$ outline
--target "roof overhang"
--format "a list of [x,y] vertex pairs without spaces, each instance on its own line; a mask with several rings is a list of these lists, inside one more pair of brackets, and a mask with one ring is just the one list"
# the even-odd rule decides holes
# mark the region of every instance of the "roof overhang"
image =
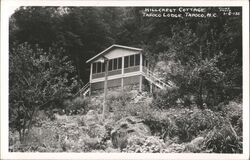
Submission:
[[138,48],[137,48],[126,46],[114,44],[114,45],[111,46],[99,53],[95,56],[86,61],[86,63],[89,63],[95,60],[100,57],[105,55],[106,53],[114,48],[120,48],[132,50],[137,51],[142,51],[142,49]]

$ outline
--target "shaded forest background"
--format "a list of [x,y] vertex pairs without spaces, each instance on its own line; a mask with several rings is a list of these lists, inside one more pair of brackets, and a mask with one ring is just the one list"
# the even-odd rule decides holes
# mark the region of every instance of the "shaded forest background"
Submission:
[[[113,44],[119,44],[143,49],[156,73],[166,82],[170,80],[175,83],[177,87],[170,91],[161,91],[155,94],[153,104],[158,109],[167,109],[175,106],[178,99],[187,109],[194,101],[200,109],[208,108],[214,110],[220,110],[220,103],[227,104],[231,101],[242,103],[242,16],[226,16],[216,8],[206,8],[207,12],[217,13],[218,17],[208,18],[197,18],[193,17],[177,18],[153,18],[141,16],[145,7],[23,7],[19,7],[9,20],[9,28],[10,70],[9,74],[10,110],[10,128],[18,130],[21,141],[33,124],[33,118],[38,110],[52,106],[51,110],[63,104],[65,99],[72,99],[81,87],[89,81],[89,65],[84,62]],[[241,8],[230,7],[231,11],[241,12]]]
[[[207,9],[218,13],[218,18],[150,18],[141,16],[144,8],[139,8],[93,7],[74,7],[70,8],[54,7],[22,7],[15,12],[10,19],[10,49],[14,43],[22,43],[27,42],[32,46],[38,45],[45,50],[47,50],[52,47],[65,48],[65,54],[69,56],[77,69],[78,76],[86,83],[89,78],[89,66],[84,62],[114,43],[124,45],[144,48],[147,52],[155,61],[162,55],[168,58],[172,58],[179,62],[184,66],[193,61],[196,63],[206,59],[211,60],[215,55],[224,54],[220,58],[217,67],[221,70],[229,77],[226,83],[230,86],[241,86],[242,82],[241,76],[242,56],[242,37],[241,16],[233,17],[223,16],[218,10],[218,8],[211,8]],[[239,11],[239,8],[231,8],[234,10]]]

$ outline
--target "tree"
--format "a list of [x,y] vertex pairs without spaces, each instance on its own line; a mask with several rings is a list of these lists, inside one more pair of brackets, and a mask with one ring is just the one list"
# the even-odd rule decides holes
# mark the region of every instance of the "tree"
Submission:
[[[78,75],[84,82],[88,82],[89,66],[85,64],[85,61],[100,52],[108,46],[114,43],[114,34],[111,33],[112,26],[109,26],[109,14],[104,14],[108,10],[106,9],[95,7],[85,7],[81,8],[77,7],[21,7],[12,15],[10,23],[10,46],[13,42],[20,43],[28,42],[32,47],[37,44],[46,51],[51,47],[62,47],[65,49],[65,53],[72,61],[77,70]],[[114,9],[110,8],[114,12],[119,11]],[[111,14],[115,15],[117,14],[113,13]]]
[[10,58],[9,67],[9,118],[10,128],[15,129],[19,132],[20,140],[23,141],[26,135],[29,131],[31,127],[34,122],[34,116],[39,109],[49,106],[52,102],[56,102],[60,104],[64,99],[69,98],[78,90],[79,86],[79,82],[75,74],[75,69],[72,64],[68,57],[62,56],[63,49],[51,49],[47,52],[44,51],[37,46],[35,49],[31,49],[30,45],[27,43],[23,43],[25,44],[20,44],[10,49],[9,60]]
[[[219,17],[210,19],[179,19],[178,23],[171,24],[171,34],[163,34],[159,36],[156,42],[148,47],[151,54],[157,57],[156,64],[164,62],[164,65],[157,65],[166,81],[171,80],[175,82],[179,88],[180,95],[186,96],[187,95],[196,95],[196,101],[201,108],[204,102],[210,105],[216,105],[221,102],[225,102],[241,95],[242,87],[241,89],[242,81],[242,63],[241,26],[241,17],[223,17],[221,14]],[[238,88],[238,91],[232,90]]]

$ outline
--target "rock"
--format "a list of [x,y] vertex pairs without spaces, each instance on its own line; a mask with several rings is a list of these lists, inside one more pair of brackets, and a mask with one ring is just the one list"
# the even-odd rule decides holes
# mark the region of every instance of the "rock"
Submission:
[[68,118],[66,115],[60,115],[57,113],[54,114],[56,120],[66,120],[67,122]]
[[204,137],[198,137],[194,139],[190,142],[191,143],[186,144],[185,149],[186,152],[194,152],[192,153],[200,152],[202,150],[204,143]]
[[97,112],[93,110],[89,110],[87,114],[85,116],[84,121],[87,126],[91,126],[97,124],[98,122],[99,121]]
[[123,118],[117,122],[116,123],[114,128],[111,132],[111,137],[112,143],[115,148],[119,148],[122,149],[126,147],[127,145],[127,141],[130,136],[135,135],[141,137],[150,136],[151,134],[149,127],[143,123],[141,119],[134,117],[131,116]]
[[86,126],[86,130],[87,130],[89,135],[91,136],[89,137],[94,137],[103,138],[106,132],[105,127],[106,126],[101,125],[99,119],[97,112],[93,110],[90,110],[84,117],[84,125]]
[[172,143],[172,144],[167,147],[163,152],[168,153],[182,153],[184,151],[185,147],[183,144]]

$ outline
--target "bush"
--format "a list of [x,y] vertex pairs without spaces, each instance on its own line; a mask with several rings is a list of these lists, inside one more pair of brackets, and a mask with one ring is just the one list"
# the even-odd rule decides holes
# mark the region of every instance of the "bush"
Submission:
[[144,153],[160,153],[165,152],[166,146],[162,139],[158,139],[160,138],[158,137],[149,136],[151,137],[146,137],[131,136],[128,140],[127,147],[122,150],[123,152],[127,152]]
[[243,148],[242,141],[242,137],[237,136],[235,133],[235,132],[231,126],[230,128],[230,124],[224,124],[224,125],[219,128],[220,127],[215,127],[214,129],[210,131],[206,138],[206,149],[213,151],[211,152],[220,153],[242,153]]
[[150,127],[151,131],[152,134],[154,135],[163,136],[161,135],[165,134],[169,127],[171,122],[170,121],[169,114],[166,112],[159,111],[148,108],[146,112],[145,112],[138,116],[143,119],[144,119],[144,123]]
[[83,150],[82,151],[86,152],[90,152],[94,150],[104,150],[106,148],[105,144],[101,142],[98,138],[94,138],[86,137],[84,138],[83,138],[82,142],[83,146]]
[[238,135],[242,136],[242,115],[243,117],[242,112],[242,103],[237,103],[233,101],[230,101],[232,102],[228,102],[230,103],[224,107],[226,108],[223,108],[223,110],[228,118],[229,118],[230,122],[236,131]]
[[204,134],[210,130],[215,126],[219,126],[224,123],[224,118],[218,113],[216,113],[208,109],[202,110],[197,108],[193,109],[179,108],[173,109],[173,108],[165,110],[154,110],[151,108],[147,109],[146,105],[141,115],[140,113],[139,115],[140,118],[144,119],[144,123],[149,126],[153,135],[161,136],[165,140],[170,138],[179,143],[186,142],[190,141],[200,134]]
[[215,126],[219,126],[223,124],[225,120],[224,119],[219,113],[216,113],[208,109],[203,110],[197,109],[193,109],[195,110],[186,110],[186,112],[183,112],[177,116],[176,115],[175,121],[176,127],[177,125],[178,130],[176,134],[179,136],[180,140],[185,142],[189,141],[193,139],[197,136],[204,133],[205,135],[206,133],[206,132],[210,130]]
[[130,91],[131,92],[121,91],[113,91],[108,95],[108,99],[107,104],[108,105],[111,107],[111,110],[114,114],[114,119],[117,120],[121,119],[128,116],[134,116],[147,115],[147,113],[151,112],[150,107],[147,102],[150,101],[146,99],[145,98],[143,102],[139,102],[135,103],[133,100],[138,98],[138,92],[134,92]]
[[227,105],[223,103],[220,103],[217,107],[216,105],[216,110],[220,112],[221,112],[222,116],[229,120],[236,132],[238,136],[242,136],[242,118],[242,102],[230,101]]
[[119,90],[117,91],[113,91],[109,92],[108,96],[107,97],[107,105],[109,105],[111,110],[113,110],[113,108],[112,107],[117,105],[120,104],[120,106],[126,106],[127,103],[130,103],[131,99],[132,101],[133,94],[130,94],[132,93],[125,91]]
[[153,96],[154,97],[152,102],[152,106],[153,106],[159,109],[166,109],[170,108],[174,106],[176,106],[176,102],[180,96],[177,89],[173,88],[173,89],[164,90],[160,90],[156,92]]
[[75,98],[71,100],[67,100],[64,102],[65,110],[66,114],[68,115],[85,114],[90,110],[90,99],[86,98],[79,97]]
[[52,151],[57,152],[61,152],[62,150],[60,146],[59,136],[53,129],[39,128],[33,127],[33,128],[29,133],[24,139],[22,142],[16,141],[9,147],[13,149],[13,151],[26,152],[50,152]]

